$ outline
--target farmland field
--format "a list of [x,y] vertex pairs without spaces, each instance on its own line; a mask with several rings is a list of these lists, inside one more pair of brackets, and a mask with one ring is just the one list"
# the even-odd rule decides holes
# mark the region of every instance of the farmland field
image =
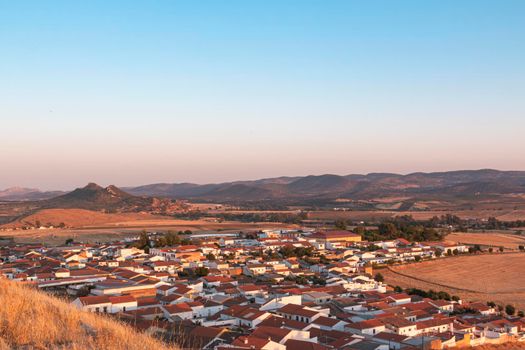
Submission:
[[15,241],[19,243],[45,243],[49,245],[59,245],[64,243],[66,239],[71,238],[79,241],[91,243],[116,240],[120,240],[131,236],[135,236],[143,230],[165,232],[169,230],[176,231],[190,230],[195,233],[223,232],[256,231],[263,229],[277,229],[296,228],[296,226],[287,224],[267,222],[251,223],[246,223],[233,221],[217,222],[212,222],[204,220],[169,220],[142,220],[108,223],[95,226],[87,226],[80,228],[52,229],[12,230],[8,230],[0,231],[0,236],[14,237]]
[[401,211],[387,210],[360,210],[338,211],[331,211],[330,210],[309,212],[308,219],[324,219],[337,220],[341,219],[348,220],[372,220],[392,218],[398,216],[410,215],[417,220],[428,220],[435,216],[442,216],[448,214],[455,215],[463,219],[486,219],[490,217],[494,217],[501,221],[508,221],[521,220],[525,219],[525,210],[503,209],[489,209],[463,210],[448,209],[444,210]]
[[525,253],[496,253],[467,256],[454,257],[412,264],[392,267],[387,270],[381,270],[386,282],[391,285],[406,288],[412,287],[427,290],[432,289],[436,291],[444,290],[452,295],[457,295],[468,301],[493,301],[501,305],[512,304],[520,310],[525,310],[525,280],[523,270],[525,263]]
[[502,246],[506,249],[518,250],[519,245],[525,245],[525,236],[521,236],[507,233],[505,233],[501,232],[479,233],[464,233],[458,232],[447,235],[446,240],[466,244],[478,244],[484,246],[495,246],[497,247]]

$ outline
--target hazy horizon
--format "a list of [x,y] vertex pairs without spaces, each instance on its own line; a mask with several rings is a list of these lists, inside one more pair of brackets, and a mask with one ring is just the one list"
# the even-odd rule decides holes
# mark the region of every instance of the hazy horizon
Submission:
[[525,2],[485,0],[424,2],[416,1],[266,1],[190,2],[174,1],[138,2],[0,1],[0,100],[0,189],[19,186],[51,190],[68,190],[91,182],[129,186],[163,182],[212,183],[283,176],[382,172],[405,173],[491,168],[525,170],[525,98],[525,26],[523,22]]
[[407,175],[417,173],[435,173],[461,171],[478,171],[483,170],[508,171],[525,171],[525,170],[505,169],[484,168],[482,169],[453,169],[447,170],[425,171],[393,172],[382,171],[364,172],[332,173],[319,173],[287,175],[282,175],[268,176],[249,178],[242,178],[228,179],[221,181],[200,182],[190,181],[147,181],[143,183],[127,184],[122,184],[114,182],[100,182],[89,180],[71,187],[57,188],[42,188],[35,186],[26,186],[16,185],[5,187],[0,187],[0,191],[15,188],[22,188],[39,190],[44,191],[66,191],[84,187],[89,184],[94,183],[100,186],[105,187],[112,185],[122,188],[164,183],[173,184],[177,184],[190,183],[200,185],[215,184],[235,182],[252,181],[278,178],[291,177],[321,176],[326,175],[348,176],[349,175],[365,175],[381,173],[386,173],[400,175]]

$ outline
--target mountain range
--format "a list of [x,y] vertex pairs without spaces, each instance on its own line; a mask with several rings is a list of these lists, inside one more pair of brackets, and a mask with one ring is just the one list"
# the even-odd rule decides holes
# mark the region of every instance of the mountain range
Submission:
[[150,197],[227,202],[238,202],[284,200],[295,202],[315,200],[333,200],[337,199],[368,200],[389,197],[407,197],[419,200],[444,200],[493,198],[504,195],[525,194],[525,171],[501,171],[489,169],[425,173],[420,172],[404,175],[389,173],[380,173],[341,175],[331,174],[272,178],[249,181],[240,181],[212,184],[176,183],[160,183],[119,189],[115,186],[101,187],[93,183],[68,193],[58,191],[50,192],[43,192],[33,189],[13,188],[0,192],[0,200],[23,201],[39,201],[39,206],[50,207],[82,208],[87,207],[91,209],[132,208],[139,209],[151,205],[152,201]]
[[292,177],[282,177],[250,181],[241,181],[225,183],[200,185],[189,183],[169,184],[165,183],[123,188],[128,192],[135,195],[222,201],[253,201],[285,199],[298,201],[313,199],[326,199],[349,198],[357,200],[368,200],[385,197],[405,196],[428,200],[435,199],[447,199],[477,197],[486,197],[518,193],[525,193],[525,171],[501,171],[488,169],[476,170],[424,173],[420,172],[406,175],[387,173],[372,173],[364,175],[355,174],[349,175],[338,175],[328,174],[316,176]]

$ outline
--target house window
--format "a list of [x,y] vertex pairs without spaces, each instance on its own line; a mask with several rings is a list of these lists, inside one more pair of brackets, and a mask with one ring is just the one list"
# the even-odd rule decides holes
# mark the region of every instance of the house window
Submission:
[[103,309],[103,312],[106,313],[107,313],[107,309],[106,305]]
[[123,309],[124,313],[126,311],[126,307],[124,305]]

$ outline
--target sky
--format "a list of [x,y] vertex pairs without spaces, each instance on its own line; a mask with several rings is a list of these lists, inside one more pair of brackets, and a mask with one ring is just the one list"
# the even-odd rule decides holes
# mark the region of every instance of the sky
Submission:
[[18,185],[46,189],[70,189],[91,182],[124,186],[161,182],[186,182],[205,183],[290,175],[433,171],[490,168],[525,171],[525,0],[431,0],[427,1],[381,0],[317,0],[83,1],[0,0],[0,189]]

